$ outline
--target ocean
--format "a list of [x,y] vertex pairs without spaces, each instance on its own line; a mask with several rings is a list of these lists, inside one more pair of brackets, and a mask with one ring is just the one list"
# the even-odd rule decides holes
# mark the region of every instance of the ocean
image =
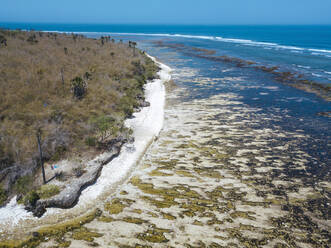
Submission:
[[331,118],[324,114],[331,111],[331,103],[317,94],[298,89],[283,81],[266,69],[262,70],[243,61],[247,61],[264,68],[276,67],[279,71],[327,86],[331,84],[331,26],[185,26],[109,25],[28,24],[0,24],[2,27],[64,32],[77,32],[93,38],[109,35],[118,42],[136,41],[140,48],[171,68],[172,83],[165,84],[167,89],[163,128],[157,139],[149,146],[144,155],[133,167],[123,182],[111,187],[106,198],[107,206],[118,205],[123,207],[119,213],[109,214],[105,209],[104,217],[85,226],[104,235],[95,241],[102,246],[149,245],[184,247],[327,247],[330,242],[330,212]]

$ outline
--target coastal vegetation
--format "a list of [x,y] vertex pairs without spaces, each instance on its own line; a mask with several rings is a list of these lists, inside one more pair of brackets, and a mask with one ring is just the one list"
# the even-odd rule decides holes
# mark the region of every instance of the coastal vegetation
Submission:
[[[46,162],[46,171],[52,165],[63,159],[87,156],[91,158],[103,151],[111,149],[115,140],[129,140],[132,132],[124,126],[124,120],[129,117],[142,106],[149,106],[145,101],[143,89],[146,82],[156,77],[158,68],[152,60],[136,48],[136,43],[131,41],[129,45],[122,42],[117,42],[109,37],[102,37],[98,39],[87,38],[81,35],[53,33],[0,29],[0,207],[14,194],[19,194],[21,199],[28,198],[44,198],[52,196],[58,193],[60,189],[54,186],[44,187],[39,175],[41,165]],[[40,129],[42,157],[40,160],[36,136]],[[74,174],[81,174],[85,171],[75,167]],[[52,179],[46,174],[46,181]]]

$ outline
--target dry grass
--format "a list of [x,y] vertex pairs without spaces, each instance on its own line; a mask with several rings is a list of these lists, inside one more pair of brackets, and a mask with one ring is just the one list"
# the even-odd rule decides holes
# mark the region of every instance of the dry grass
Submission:
[[[132,114],[132,110],[139,107],[143,100],[143,86],[147,78],[154,77],[157,69],[154,63],[141,52],[135,52],[126,44],[85,38],[81,36],[60,34],[0,30],[0,35],[7,39],[7,46],[0,46],[0,171],[5,168],[14,164],[22,166],[30,166],[37,153],[36,130],[41,127],[45,159],[57,160],[68,154],[81,153],[88,150],[93,146],[127,132],[123,127],[123,120]],[[77,77],[82,78],[87,84],[87,92],[81,100],[73,96],[71,80]],[[106,123],[95,123],[101,119]],[[100,128],[100,126],[106,128],[106,132]]]

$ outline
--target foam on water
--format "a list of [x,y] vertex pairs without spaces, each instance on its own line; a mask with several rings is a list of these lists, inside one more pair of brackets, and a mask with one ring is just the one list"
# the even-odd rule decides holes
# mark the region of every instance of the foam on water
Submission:
[[284,49],[289,50],[300,51],[304,51],[317,52],[320,54],[327,53],[331,53],[331,50],[321,49],[316,49],[297,47],[296,46],[282,45],[275,43],[267,42],[263,42],[251,40],[243,39],[230,38],[226,38],[218,36],[207,36],[195,35],[173,34],[158,34],[138,33],[110,33],[108,34],[117,35],[125,35],[146,36],[159,36],[174,37],[178,37],[196,39],[203,39],[219,41],[232,43],[236,43],[251,46],[259,46],[267,48]]
[[316,52],[327,53],[331,53],[331,51],[330,50],[322,49],[308,49],[309,51]]
[[310,68],[312,67],[308,66],[297,65],[297,67],[307,69],[312,69]]
[[77,32],[61,31],[42,31],[45,32],[50,32],[69,33],[67,34],[73,33],[82,34],[99,35],[103,34],[104,35],[123,35],[146,36],[157,36],[174,37],[178,37],[194,39],[203,39],[220,41],[234,43],[238,43],[247,45],[251,45],[271,47],[294,50],[301,50],[299,51],[306,50],[311,52],[326,53],[331,53],[331,50],[324,49],[304,48],[295,46],[276,44],[278,43],[268,42],[257,41],[246,39],[230,38],[226,38],[219,36],[194,35],[180,34],[158,33],[139,33],[131,32],[133,33],[127,32]]
[[[23,219],[29,218],[33,217],[31,216],[33,215],[25,210],[23,205],[18,205],[16,200],[16,196],[15,195],[5,207],[0,208],[0,223],[3,224],[10,224],[14,225],[18,224],[19,221]],[[1,230],[1,225],[0,227],[0,232]]]
[[[87,32],[75,32],[74,33],[86,35],[94,35],[98,36],[103,35],[122,35],[143,36],[168,37],[181,38],[196,39],[200,39],[216,41],[231,43],[240,44],[246,46],[251,46],[260,47],[266,49],[284,50],[288,50],[295,53],[305,53],[318,56],[331,57],[331,50],[323,49],[300,47],[289,45],[283,45],[278,43],[258,41],[247,39],[231,38],[227,38],[219,36],[197,35],[181,34],[159,33],[143,33],[131,32],[133,33],[127,32]],[[66,31],[43,31],[46,32],[54,32],[67,33],[69,34],[74,32]]]

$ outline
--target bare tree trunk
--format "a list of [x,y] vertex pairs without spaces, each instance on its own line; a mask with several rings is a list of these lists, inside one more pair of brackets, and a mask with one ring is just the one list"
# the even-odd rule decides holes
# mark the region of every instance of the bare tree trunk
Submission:
[[40,161],[42,169],[43,183],[46,184],[46,179],[44,165],[42,154],[41,139],[41,129],[39,128],[37,132],[37,136],[38,146],[40,157]]
[[133,56],[136,56],[136,47],[137,43],[135,42],[131,42],[131,46],[133,47]]
[[64,70],[65,69],[61,68],[61,72],[59,73],[61,73],[62,85],[63,91],[63,95],[65,92],[65,86],[64,77],[63,72],[64,74]]

